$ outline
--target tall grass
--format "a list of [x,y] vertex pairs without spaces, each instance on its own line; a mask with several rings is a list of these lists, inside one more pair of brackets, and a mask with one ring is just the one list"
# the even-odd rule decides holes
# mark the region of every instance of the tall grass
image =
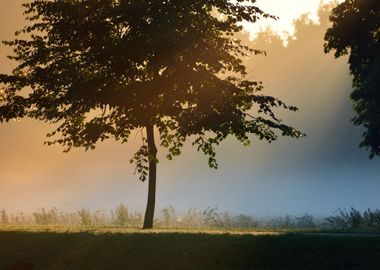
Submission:
[[[210,207],[203,209],[192,208],[184,213],[177,213],[173,206],[168,206],[159,210],[155,222],[155,227],[172,228],[210,228],[233,229],[329,229],[373,229],[380,230],[380,210],[367,210],[361,212],[353,208],[346,210],[338,209],[333,216],[325,218],[316,218],[309,214],[298,216],[288,215],[269,218],[260,218],[249,215],[241,214],[236,215],[225,211],[219,211],[217,207]],[[143,217],[142,213],[137,211],[131,212],[125,204],[120,204],[110,211],[102,210],[92,211],[84,208],[76,211],[63,210],[56,208],[47,209],[43,208],[38,209],[30,213],[18,212],[15,214],[8,213],[5,209],[0,210],[0,225],[41,225],[97,227],[142,227]]]
[[380,210],[378,209],[373,210],[369,209],[363,211],[363,213],[353,208],[349,209],[351,210],[346,210],[338,209],[335,215],[327,218],[326,219],[327,225],[334,228],[343,229],[355,229],[359,228],[364,229],[380,229]]

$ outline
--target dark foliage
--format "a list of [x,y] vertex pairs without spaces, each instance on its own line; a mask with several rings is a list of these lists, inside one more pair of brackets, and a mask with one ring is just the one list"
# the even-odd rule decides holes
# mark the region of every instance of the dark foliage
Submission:
[[325,52],[329,52],[335,49],[335,57],[339,57],[344,55],[349,54],[349,62],[351,74],[353,75],[353,91],[350,96],[354,103],[354,108],[356,115],[353,119],[354,124],[360,126],[364,126],[363,140],[360,145],[370,151],[370,158],[380,154],[380,1],[376,0],[347,0],[334,8],[330,17],[332,25],[327,31],[325,37]]
[[326,219],[327,225],[330,227],[338,229],[371,229],[376,230],[380,229],[380,210],[378,209],[373,210],[369,209],[365,210],[362,214],[359,210],[352,208],[349,211],[341,209],[337,211],[337,214]]
[[18,62],[18,66],[9,74],[0,74],[0,81],[4,86],[0,98],[0,122],[8,121],[14,118],[30,117],[57,125],[56,129],[47,136],[53,138],[46,144],[59,144],[65,147],[66,152],[74,147],[95,148],[96,142],[111,138],[125,143],[133,130],[145,128],[147,135],[143,139],[142,148],[131,158],[142,181],[149,177],[148,201],[150,221],[148,227],[152,226],[153,220],[157,154],[154,138],[154,126],[158,129],[162,147],[168,149],[168,158],[179,155],[186,139],[192,137],[194,146],[209,157],[209,166],[216,169],[215,146],[231,134],[245,145],[249,144],[249,135],[253,134],[270,142],[278,138],[277,130],[284,136],[298,137],[303,136],[300,132],[280,121],[273,112],[273,107],[280,107],[294,111],[298,110],[273,97],[260,94],[262,83],[246,79],[247,72],[241,58],[253,53],[263,53],[246,46],[234,35],[243,29],[240,24],[243,20],[253,22],[262,17],[272,17],[255,6],[255,1],[201,0],[134,1],[120,0],[34,0],[24,5],[29,26],[16,33],[17,39],[3,43],[14,48],[14,54],[8,58]]
[[[58,123],[59,127],[48,136],[62,135],[51,142],[63,145],[68,152],[72,147],[94,148],[96,141],[112,138],[126,142],[132,130],[149,125],[158,126],[161,138],[161,145],[169,149],[168,158],[179,154],[186,136],[197,135],[194,144],[210,158],[210,167],[216,167],[214,146],[231,134],[244,143],[249,143],[248,134],[254,134],[271,142],[276,139],[275,129],[282,131],[283,135],[299,137],[301,133],[283,124],[273,115],[272,108],[279,106],[293,110],[297,108],[287,106],[275,98],[258,94],[262,87],[261,83],[244,79],[247,74],[240,58],[249,53],[260,53],[241,44],[232,34],[243,29],[237,23],[243,20],[254,22],[259,18],[269,16],[253,5],[234,4],[227,1],[126,1],[104,0],[46,1],[36,0],[24,5],[25,13],[31,24],[17,33],[18,39],[4,43],[14,48],[14,55],[9,57],[19,63],[10,75],[2,73],[0,80],[4,85],[0,109],[0,121],[8,121],[13,118],[28,116],[51,123]],[[143,156],[147,153],[145,146],[136,156]],[[260,112],[250,117],[249,110]],[[216,14],[224,15],[223,19]]]

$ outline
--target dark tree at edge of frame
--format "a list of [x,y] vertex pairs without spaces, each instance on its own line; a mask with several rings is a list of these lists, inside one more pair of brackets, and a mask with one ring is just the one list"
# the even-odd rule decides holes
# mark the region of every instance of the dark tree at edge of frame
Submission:
[[380,1],[376,0],[347,0],[333,9],[330,18],[332,25],[327,31],[325,37],[325,52],[335,51],[336,58],[349,54],[349,61],[350,71],[353,76],[353,89],[351,97],[356,115],[352,120],[355,125],[364,127],[363,139],[359,146],[366,148],[369,152],[369,158],[380,156]]

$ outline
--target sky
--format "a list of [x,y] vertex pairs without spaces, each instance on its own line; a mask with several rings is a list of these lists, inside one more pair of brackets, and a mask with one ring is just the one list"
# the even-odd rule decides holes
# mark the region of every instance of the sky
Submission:
[[[190,142],[186,145],[181,156],[169,161],[164,158],[165,152],[159,150],[157,189],[157,209],[171,205],[181,212],[193,207],[202,208],[218,206],[219,210],[262,216],[271,216],[289,214],[298,215],[306,213],[317,215],[331,215],[337,208],[380,208],[380,173],[379,158],[369,161],[367,152],[358,148],[361,138],[361,129],[353,126],[350,120],[354,115],[349,97],[351,82],[346,58],[338,59],[323,53],[323,37],[328,25],[328,10],[318,12],[320,2],[313,0],[262,0],[257,3],[266,11],[280,17],[276,22],[266,20],[255,26],[245,25],[247,31],[243,37],[252,47],[266,50],[267,56],[254,56],[244,59],[250,79],[264,81],[264,94],[272,94],[301,109],[297,113],[279,112],[284,121],[305,132],[308,137],[300,139],[279,138],[277,142],[270,144],[253,139],[252,146],[244,147],[235,141],[228,139],[217,150],[218,170],[209,169],[206,157],[192,148]],[[41,207],[110,209],[122,202],[133,210],[145,210],[147,183],[139,182],[129,161],[139,142],[139,137],[132,135],[130,142],[124,145],[110,141],[99,144],[95,150],[87,152],[79,148],[65,155],[59,146],[50,147],[43,145],[45,134],[53,129],[46,124],[28,119],[0,125],[0,207],[10,211],[32,211]],[[24,24],[19,0],[0,0],[0,40],[12,39],[13,33]],[[16,65],[4,57],[10,53],[8,48],[0,45],[0,73],[8,72]]]
[[[258,0],[257,5],[264,11],[270,14],[278,17],[277,20],[269,19],[265,19],[261,20],[256,23],[245,23],[244,27],[250,34],[251,39],[255,38],[259,32],[268,30],[273,31],[282,39],[284,45],[288,45],[288,39],[295,39],[295,29],[294,20],[297,20],[301,16],[305,16],[307,20],[316,23],[320,22],[318,13],[321,5],[326,5],[335,1],[329,0],[287,0],[283,1],[275,0]],[[343,2],[343,0],[336,0],[335,3]]]

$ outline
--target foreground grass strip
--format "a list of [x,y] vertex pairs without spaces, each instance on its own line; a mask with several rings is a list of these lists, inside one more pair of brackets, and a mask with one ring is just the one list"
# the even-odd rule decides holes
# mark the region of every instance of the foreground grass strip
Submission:
[[211,228],[207,229],[193,228],[157,228],[148,230],[144,230],[140,228],[122,227],[109,227],[111,226],[103,227],[79,226],[73,225],[69,226],[59,225],[46,225],[42,226],[38,225],[10,225],[8,226],[0,226],[0,231],[7,232],[44,232],[67,233],[73,233],[84,232],[97,234],[106,233],[140,233],[144,234],[149,233],[149,234],[156,233],[172,233],[195,234],[224,234],[241,235],[245,234],[250,235],[278,235],[283,234],[288,232],[288,230],[279,230],[275,231],[266,229],[235,229]]
[[211,232],[207,231],[154,230],[153,232],[134,229],[123,232],[118,231],[104,232],[95,229],[91,232],[59,231],[39,231],[35,227],[33,231],[24,229],[23,231],[11,230],[0,231],[0,269],[10,270],[51,269],[108,269],[241,269],[380,269],[380,237],[355,237],[345,236],[337,237],[321,236],[317,234],[300,235],[294,234],[257,235],[224,231]]

